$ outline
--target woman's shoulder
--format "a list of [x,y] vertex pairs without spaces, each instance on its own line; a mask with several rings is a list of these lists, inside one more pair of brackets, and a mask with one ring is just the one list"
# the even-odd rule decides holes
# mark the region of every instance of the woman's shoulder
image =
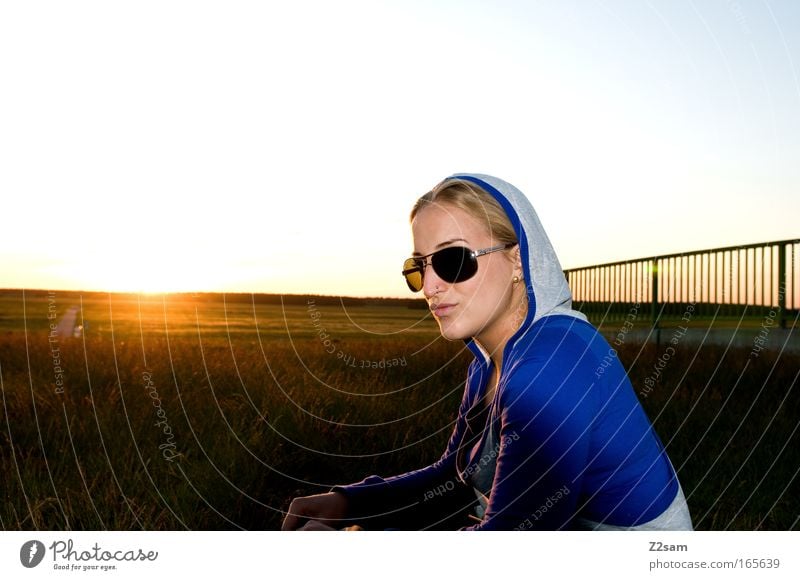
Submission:
[[597,328],[592,324],[583,318],[561,313],[554,313],[542,317],[538,319],[531,325],[530,330],[534,332],[553,333],[564,333],[578,336],[589,337],[599,333]]
[[516,341],[508,354],[517,364],[532,365],[550,364],[554,362],[563,363],[565,359],[574,360],[578,358],[593,357],[604,348],[608,347],[607,341],[593,325],[581,319],[565,315],[551,315],[539,319],[522,335]]
[[[591,386],[603,346],[608,344],[593,326],[581,320],[566,316],[551,316],[552,320],[540,319],[507,353],[508,359],[503,379],[507,391],[528,397],[552,396],[552,389],[558,387],[561,395],[580,393]],[[567,390],[560,387],[570,386]]]

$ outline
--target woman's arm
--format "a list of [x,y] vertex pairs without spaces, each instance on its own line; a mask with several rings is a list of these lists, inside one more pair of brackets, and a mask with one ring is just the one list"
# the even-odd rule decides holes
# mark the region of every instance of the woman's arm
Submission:
[[549,364],[546,369],[540,364],[521,365],[507,381],[500,395],[500,447],[496,461],[496,469],[487,509],[482,522],[464,529],[475,530],[502,530],[525,529],[553,530],[567,527],[575,514],[581,492],[581,482],[589,460],[590,435],[595,403],[590,381],[574,363],[570,365]]
[[[387,478],[372,475],[357,483],[335,487],[331,490],[342,494],[348,499],[348,518],[367,527],[415,527],[421,516],[435,525],[436,520],[451,515],[453,510],[459,507],[466,508],[475,500],[474,492],[458,479],[456,467],[456,454],[466,427],[465,415],[472,404],[470,373],[452,434],[443,455],[433,464],[421,469]],[[394,525],[385,525],[390,521]]]

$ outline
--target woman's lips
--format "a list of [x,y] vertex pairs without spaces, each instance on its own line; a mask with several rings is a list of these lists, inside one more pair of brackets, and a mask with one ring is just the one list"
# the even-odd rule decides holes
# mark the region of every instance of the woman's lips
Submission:
[[456,304],[448,303],[442,303],[444,304],[439,304],[430,309],[436,317],[440,317],[448,315],[455,308]]

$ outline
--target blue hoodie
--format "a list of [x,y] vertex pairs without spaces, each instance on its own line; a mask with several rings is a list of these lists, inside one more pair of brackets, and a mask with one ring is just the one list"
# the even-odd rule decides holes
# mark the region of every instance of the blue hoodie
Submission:
[[529,200],[513,186],[489,175],[459,174],[450,177],[470,181],[489,192],[505,209],[518,237],[529,303],[527,318],[505,346],[500,376],[493,399],[487,407],[480,402],[486,390],[493,363],[479,344],[471,339],[464,341],[475,357],[469,366],[465,390],[452,436],[440,460],[425,468],[393,477],[370,476],[358,483],[333,488],[348,497],[352,516],[369,528],[369,521],[391,521],[391,514],[425,510],[446,494],[454,498],[447,510],[474,510],[474,524],[461,526],[461,530],[571,529],[582,520],[617,526],[636,526],[660,516],[678,495],[679,483],[665,451],[636,396],[625,371],[610,345],[583,314],[572,309],[571,292],[556,254]]

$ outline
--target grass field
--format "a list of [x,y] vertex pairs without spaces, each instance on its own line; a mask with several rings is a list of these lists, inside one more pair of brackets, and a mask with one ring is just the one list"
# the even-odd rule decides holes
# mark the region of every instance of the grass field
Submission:
[[[427,465],[439,456],[450,434],[470,356],[461,343],[443,341],[427,311],[399,306],[312,303],[263,304],[217,297],[91,295],[0,292],[0,385],[2,389],[2,424],[0,428],[0,525],[4,529],[99,530],[276,529],[291,496],[322,491],[375,473],[388,475]],[[800,453],[798,377],[800,354],[770,347],[751,357],[751,347],[682,342],[652,380],[670,338],[665,334],[661,345],[635,343],[632,332],[616,349],[678,470],[698,529],[800,529]],[[74,306],[85,332],[78,338],[50,337],[50,326]],[[621,323],[613,321],[607,328],[612,336]],[[648,321],[638,320],[634,329],[645,330]]]

